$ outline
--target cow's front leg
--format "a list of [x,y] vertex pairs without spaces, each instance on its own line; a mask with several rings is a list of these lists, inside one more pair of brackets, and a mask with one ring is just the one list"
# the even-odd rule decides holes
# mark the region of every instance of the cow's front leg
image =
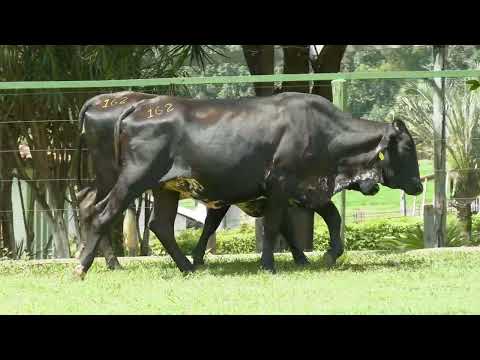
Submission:
[[285,193],[279,186],[275,186],[273,191],[270,193],[266,204],[264,218],[265,218],[264,225],[264,237],[262,246],[261,267],[275,274],[274,257],[273,251],[274,249],[274,245],[280,230],[283,217],[288,205]]
[[316,210],[317,213],[323,218],[326,223],[329,230],[330,238],[329,244],[329,248],[324,255],[323,259],[325,266],[329,268],[335,265],[337,259],[343,254],[344,250],[344,245],[341,239],[340,235],[341,221],[341,217],[335,205],[331,200],[326,205]]
[[204,257],[209,238],[214,234],[228,210],[230,206],[226,206],[218,209],[208,208],[207,214],[201,236],[193,252],[193,260],[194,266],[203,265],[204,263]]

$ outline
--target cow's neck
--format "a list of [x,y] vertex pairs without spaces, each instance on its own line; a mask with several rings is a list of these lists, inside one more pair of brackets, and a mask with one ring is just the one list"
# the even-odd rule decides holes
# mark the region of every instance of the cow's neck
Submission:
[[334,194],[347,188],[354,183],[369,182],[378,183],[382,183],[382,173],[379,167],[371,163],[371,159],[375,156],[376,149],[383,137],[388,124],[375,122],[367,120],[347,117],[340,119],[337,123],[336,136],[333,137],[329,145],[330,154],[335,160],[335,169],[334,173],[335,181],[335,187]]
[[330,137],[329,150],[330,154],[339,160],[344,159],[350,159],[353,157],[358,161],[362,159],[356,158],[360,155],[365,155],[366,152],[373,152],[380,142],[384,135],[386,128],[390,124],[348,117],[339,118],[333,125],[334,129]]

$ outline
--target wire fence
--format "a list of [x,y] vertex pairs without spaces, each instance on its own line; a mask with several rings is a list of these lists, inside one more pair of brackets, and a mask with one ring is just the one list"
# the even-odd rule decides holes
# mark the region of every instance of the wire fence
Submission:
[[[10,209],[0,209],[0,226],[14,223],[21,237],[27,237],[26,231],[20,229],[24,226],[23,218],[33,215],[33,220],[28,220],[41,240],[38,247],[44,246],[53,232],[52,227],[44,218],[44,213],[67,212],[67,226],[72,235],[76,236],[74,223],[78,208],[73,203],[68,190],[76,185],[72,154],[78,150],[75,146],[79,134],[78,121],[75,115],[82,103],[73,105],[69,102],[69,119],[62,119],[46,105],[52,115],[52,120],[36,113],[37,118],[27,117],[25,112],[19,112],[6,117],[0,116],[0,134],[4,128],[15,129],[16,139],[5,139],[0,144],[0,159],[4,164],[9,162],[12,168],[24,167],[23,172],[0,177],[0,186],[11,186],[14,208]],[[2,104],[14,104],[20,98],[23,107],[31,101],[50,98],[64,95],[90,97],[103,93],[111,93],[121,89],[136,90],[149,94],[158,94],[160,88],[171,93],[181,93],[180,86],[188,89],[184,93],[198,98],[219,97],[236,98],[255,95],[254,89],[275,89],[281,87],[290,91],[308,88],[330,87],[329,81],[343,79],[348,81],[347,87],[362,81],[384,81],[382,86],[387,87],[394,82],[399,86],[407,81],[423,82],[427,79],[442,77],[464,81],[469,78],[480,78],[480,70],[449,70],[445,71],[375,72],[338,73],[332,74],[279,74],[275,75],[183,78],[88,81],[22,82],[0,83],[0,109]],[[362,197],[359,193],[349,192],[347,199],[347,221],[360,222],[376,218],[397,218],[405,215],[421,217],[421,205],[433,203],[433,185],[428,184],[426,197],[407,197],[404,206],[406,210],[401,208],[401,192],[382,188],[382,192],[389,194],[383,197],[383,204]],[[27,153],[37,161],[36,156],[45,153],[52,155],[59,153],[68,154],[64,168],[54,162],[26,165],[24,161]],[[72,130],[65,134],[65,139],[54,139],[51,143],[35,138],[38,128],[43,129],[41,135],[54,138],[53,132],[59,131],[62,125],[68,125]],[[454,191],[448,191],[448,201],[472,201],[472,211],[478,212],[478,200],[476,196],[455,195]],[[446,170],[449,175],[466,173],[471,177],[477,176],[480,169],[475,167],[457,167]],[[65,191],[65,206],[54,206],[55,191]],[[348,100],[350,111],[356,117],[364,116],[355,109],[355,95],[351,94]],[[425,175],[436,174],[444,170],[434,169],[431,158],[425,159],[425,166],[431,170]],[[439,141],[447,142],[459,139],[449,134],[444,139],[427,139],[432,143]],[[480,133],[467,137],[472,144],[480,139]],[[380,108],[379,114],[387,114],[382,120],[390,119],[391,114]],[[15,145],[27,145],[29,150],[11,147],[12,140]],[[43,197],[48,208],[38,205],[39,197]],[[87,182],[95,182],[95,177],[86,177],[81,180]],[[470,156],[471,163],[480,158],[480,150],[477,156]],[[56,188],[45,186],[53,183],[65,184]],[[142,211],[151,210],[151,206],[143,206]],[[233,91],[226,91],[225,85],[231,86]],[[47,189],[37,190],[34,186],[42,186]],[[450,205],[449,210],[454,213],[455,208]],[[80,150],[88,153],[87,147]],[[385,202],[389,205],[385,211]],[[392,104],[385,104],[386,108]]]

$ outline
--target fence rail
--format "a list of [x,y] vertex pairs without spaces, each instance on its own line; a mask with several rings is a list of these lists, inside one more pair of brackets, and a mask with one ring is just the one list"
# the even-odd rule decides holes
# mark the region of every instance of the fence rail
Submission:
[[[446,78],[480,78],[480,70],[444,70],[442,71],[396,71],[380,72],[376,71],[364,72],[325,73],[291,74],[233,76],[195,77],[144,79],[72,81],[26,81],[0,82],[0,96],[15,95],[41,95],[41,92],[26,92],[30,90],[54,90],[60,93],[73,93],[82,89],[97,89],[101,92],[105,89],[125,88],[129,89],[136,88],[145,88],[144,91],[148,92],[150,87],[180,85],[227,84],[258,83],[293,82],[303,81],[307,82],[341,80],[403,80]],[[381,213],[364,214],[361,210],[356,214],[350,214],[345,217],[361,220],[373,217]],[[28,122],[73,122],[77,120],[43,120],[29,120]],[[77,149],[33,149],[32,151],[73,151]],[[14,149],[2,149],[2,152],[18,152]],[[41,182],[46,179],[29,179],[26,181]],[[0,121],[0,125],[13,123],[13,121]],[[41,212],[45,210],[33,209],[26,211]],[[402,216],[399,212],[395,211],[398,217]],[[0,179],[3,183],[9,179]],[[14,123],[22,123],[20,120]]]
[[337,80],[365,80],[388,79],[422,79],[445,78],[476,78],[480,77],[480,70],[445,70],[441,71],[382,71],[354,72],[327,73],[289,74],[259,75],[233,76],[193,77],[162,78],[150,79],[103,80],[73,81],[32,81],[0,82],[0,90],[19,90],[42,89],[63,89],[133,87],[146,87],[176,85],[189,85],[212,84],[219,83],[223,84],[275,82]]

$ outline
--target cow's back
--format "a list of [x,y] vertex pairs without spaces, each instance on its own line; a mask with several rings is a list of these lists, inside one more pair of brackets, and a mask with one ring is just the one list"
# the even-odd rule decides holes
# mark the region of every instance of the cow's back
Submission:
[[280,150],[289,156],[290,166],[296,166],[308,143],[308,120],[311,97],[305,94],[293,93],[285,93],[270,97],[260,98],[245,98],[234,100],[205,100],[163,96],[139,102],[123,121],[124,139],[133,139],[130,148],[135,148],[143,154],[157,145],[160,138],[168,140],[169,152],[174,162],[168,174],[164,176],[163,181],[168,181],[174,178],[194,178],[206,189],[215,189],[215,194],[206,193],[207,197],[235,200],[243,197],[248,198],[253,193],[262,194],[269,169],[275,166],[274,161]]
[[153,98],[158,95],[128,91],[119,92],[98,95],[88,100],[84,106],[84,110],[82,113],[83,130],[86,136],[86,145],[92,156],[94,172],[94,175],[97,180],[97,186],[107,189],[111,188],[115,181],[115,175],[118,169],[114,159],[113,151],[114,147],[113,133],[115,124],[122,112],[135,103],[144,99]]

